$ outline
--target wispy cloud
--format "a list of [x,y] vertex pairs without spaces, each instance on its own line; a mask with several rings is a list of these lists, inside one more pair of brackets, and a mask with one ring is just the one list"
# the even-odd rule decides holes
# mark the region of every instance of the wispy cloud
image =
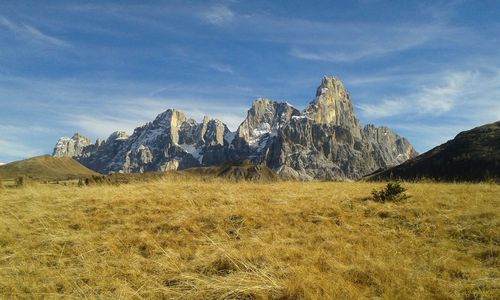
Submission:
[[203,19],[208,22],[216,25],[224,23],[230,21],[234,18],[235,15],[233,11],[228,7],[224,5],[219,4],[211,7],[202,14]]
[[[380,122],[401,131],[415,144],[418,145],[419,151],[425,151],[452,138],[461,131],[470,129],[476,126],[500,120],[500,106],[496,104],[500,98],[500,69],[488,67],[484,67],[473,70],[440,72],[426,75],[427,84],[419,86],[412,92],[395,97],[386,98],[381,101],[356,105],[361,113],[361,119],[373,122]],[[416,85],[422,80],[421,76],[415,75],[412,82]],[[411,85],[412,81],[406,83]]]
[[0,138],[0,156],[8,161],[4,161],[4,163],[17,159],[22,158],[26,158],[38,155],[44,154],[44,150],[26,144],[22,142],[10,140],[8,139]]
[[7,29],[13,33],[17,36],[30,40],[52,45],[60,47],[67,47],[71,44],[63,40],[47,34],[32,26],[22,23],[19,24],[15,23],[3,16],[0,16],[0,25]]
[[[416,92],[405,95],[395,98],[384,99],[377,103],[369,103],[357,105],[367,117],[374,119],[406,114],[417,115],[430,115],[437,116],[457,109],[459,110],[466,104],[465,101],[474,101],[477,103],[481,101],[481,93],[484,92],[485,85],[488,85],[489,93],[496,93],[500,92],[500,86],[496,86],[491,82],[492,78],[477,71],[465,71],[461,72],[450,72],[446,74],[436,74],[432,76],[438,82],[433,85],[420,87]],[[465,99],[467,96],[472,97],[478,97],[478,99]],[[486,100],[483,95],[482,99]],[[486,102],[491,104],[493,102]]]
[[[35,110],[43,122],[43,114],[51,113],[52,117],[51,122],[59,122],[65,125],[60,128],[67,128],[71,131],[79,130],[102,138],[117,130],[124,130],[130,132],[136,127],[153,120],[158,114],[169,108],[174,108],[186,113],[187,117],[194,118],[199,121],[206,115],[212,118],[218,118],[234,130],[243,119],[252,99],[247,95],[254,92],[249,87],[234,85],[225,85],[224,89],[220,89],[220,82],[216,81],[196,82],[172,82],[168,83],[148,82],[135,82],[116,80],[96,80],[91,78],[63,79],[57,80],[25,78],[4,75],[0,75],[0,101],[5,101],[5,108],[22,112]],[[17,126],[11,125],[8,131],[12,132]],[[7,132],[0,124],[0,132]],[[31,127],[26,124],[22,125],[26,130]],[[59,134],[72,134],[72,132],[62,132]],[[233,104],[228,106],[229,101]]]
[[[112,133],[116,131],[124,131],[131,133],[133,129],[141,125],[139,121],[124,117],[120,117],[109,114],[101,113],[103,114],[70,114],[66,115],[67,120],[66,121],[68,128],[74,128],[74,131],[85,132],[83,133],[102,138],[107,138]],[[71,134],[69,131],[67,134]]]
[[47,153],[38,145],[33,145],[37,136],[44,135],[50,132],[49,128],[31,123],[27,121],[20,122],[20,124],[7,124],[3,119],[0,125],[0,157],[2,157],[3,162],[7,162],[18,159],[26,158]]
[[120,100],[120,111],[114,110],[111,106],[101,105],[101,112],[97,112],[80,113],[76,114],[71,112],[65,114],[65,122],[67,128],[74,128],[75,131],[81,131],[96,137],[105,138],[114,131],[125,131],[131,134],[135,128],[153,120],[160,113],[170,108],[178,110],[185,113],[186,117],[201,121],[205,115],[220,120],[226,124],[231,130],[235,130],[243,120],[248,107],[236,105],[229,107],[222,102],[214,99],[207,101],[207,99],[179,98],[132,98]]
[[212,69],[219,72],[223,73],[234,74],[235,72],[232,66],[227,64],[219,63],[210,63],[208,66]]
[[[397,26],[389,24],[330,24],[330,30],[323,32],[324,35],[321,41],[309,41],[301,45],[293,45],[288,54],[294,57],[307,60],[334,62],[352,62],[358,60],[382,56],[418,47],[430,42],[441,37],[445,34],[451,34],[453,30],[439,23],[433,24],[397,24]],[[325,44],[325,40],[332,42]],[[321,43],[321,47],[317,46]]]

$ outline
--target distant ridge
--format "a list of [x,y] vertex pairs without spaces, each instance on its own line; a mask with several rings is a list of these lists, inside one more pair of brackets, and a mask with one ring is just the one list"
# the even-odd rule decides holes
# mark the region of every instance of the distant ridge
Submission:
[[23,176],[28,176],[35,179],[52,180],[57,180],[74,179],[82,177],[87,177],[99,174],[85,167],[75,160],[69,157],[53,157],[49,155],[44,155],[13,162],[0,166],[0,179],[11,179]]
[[371,180],[402,179],[406,180],[429,179],[440,181],[476,181],[491,180],[500,181],[500,121],[485,125],[466,131],[460,133],[453,139],[422,154],[415,158],[409,160],[398,166],[384,170],[378,171],[367,176],[366,179]]

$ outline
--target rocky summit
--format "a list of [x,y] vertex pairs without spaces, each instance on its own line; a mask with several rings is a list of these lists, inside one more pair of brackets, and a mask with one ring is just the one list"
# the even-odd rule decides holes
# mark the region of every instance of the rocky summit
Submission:
[[135,129],[131,136],[124,132],[115,132],[105,141],[98,140],[94,144],[88,139],[77,134],[70,138],[61,138],[56,145],[53,156],[72,156],[88,167],[101,173],[121,172],[125,173],[136,172],[177,170],[203,166],[214,166],[229,162],[247,159],[252,162],[267,166],[284,178],[305,180],[318,179],[357,179],[376,170],[396,165],[416,156],[416,152],[408,140],[399,136],[387,127],[377,127],[367,124],[363,129],[355,116],[351,98],[340,80],[335,77],[324,76],[317,90],[315,99],[301,112],[288,103],[262,98],[256,99],[236,132],[231,132],[222,121],[206,117],[199,123],[173,108],[158,115],[154,121]]
[[83,149],[88,146],[92,144],[90,139],[79,134],[80,133],[75,133],[71,138],[65,137],[60,138],[56,145],[54,149],[53,156],[56,157],[77,157],[81,156]]

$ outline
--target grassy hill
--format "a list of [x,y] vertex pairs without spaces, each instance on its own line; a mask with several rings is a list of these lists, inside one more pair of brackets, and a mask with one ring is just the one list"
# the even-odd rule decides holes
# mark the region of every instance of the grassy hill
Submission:
[[500,184],[483,184],[405,183],[410,198],[398,203],[382,203],[366,200],[372,189],[383,187],[383,182],[265,182],[236,181],[198,176],[177,176],[171,173],[155,180],[127,184],[78,187],[58,185],[40,185],[0,190],[0,298],[10,299],[21,298],[160,299],[500,299],[500,226],[499,222]]
[[51,180],[60,180],[80,178],[99,174],[85,167],[75,160],[67,157],[62,158],[58,158],[48,155],[44,155],[13,162],[0,166],[0,179],[12,179],[21,176],[28,176],[36,179]]

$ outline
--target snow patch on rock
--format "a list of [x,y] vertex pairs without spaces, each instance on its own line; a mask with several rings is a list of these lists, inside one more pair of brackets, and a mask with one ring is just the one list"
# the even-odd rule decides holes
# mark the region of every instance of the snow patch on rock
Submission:
[[199,161],[200,164],[202,164],[203,157],[202,150],[201,148],[197,148],[195,144],[180,144],[179,146],[184,149],[187,153],[191,154],[195,159]]

